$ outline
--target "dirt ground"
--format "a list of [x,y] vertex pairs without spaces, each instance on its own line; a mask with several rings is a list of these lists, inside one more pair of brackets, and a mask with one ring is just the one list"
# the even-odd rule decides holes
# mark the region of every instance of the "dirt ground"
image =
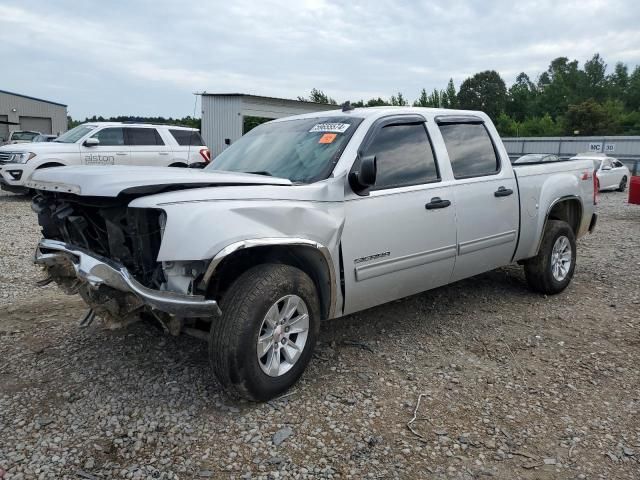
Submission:
[[108,331],[95,324],[83,330],[76,325],[85,308],[78,298],[65,296],[52,285],[38,290],[33,284],[40,274],[29,262],[39,231],[26,199],[0,195],[0,478],[181,478],[355,478],[640,479],[640,206],[626,205],[626,193],[601,193],[598,230],[580,241],[575,279],[565,293],[547,298],[528,290],[521,267],[512,266],[324,324],[317,353],[302,380],[287,396],[261,405],[233,401],[220,391],[208,368],[205,343],[186,337],[172,338],[153,326],[138,324],[121,331]]

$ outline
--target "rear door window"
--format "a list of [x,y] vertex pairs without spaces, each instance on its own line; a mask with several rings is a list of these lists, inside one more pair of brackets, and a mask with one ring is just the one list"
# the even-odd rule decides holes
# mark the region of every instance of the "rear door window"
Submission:
[[500,169],[500,163],[492,141],[483,123],[452,123],[439,125],[448,153],[455,179],[491,175],[497,173]]
[[170,129],[169,131],[176,141],[180,146],[205,146],[204,142],[199,132],[195,131],[186,130],[178,129]]
[[164,145],[164,143],[158,132],[155,128],[126,128],[127,140],[127,144],[131,146],[151,146]]

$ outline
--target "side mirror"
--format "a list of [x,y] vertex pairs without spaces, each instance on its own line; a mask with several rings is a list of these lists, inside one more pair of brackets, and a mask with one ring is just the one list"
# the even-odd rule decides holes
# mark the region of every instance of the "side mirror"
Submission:
[[604,171],[608,171],[612,170],[612,167],[610,166],[603,166],[602,169]]
[[93,137],[86,139],[83,144],[84,146],[89,147],[94,147],[99,145],[100,143],[98,139]]
[[377,167],[376,156],[371,155],[367,156],[361,157],[358,171],[351,172],[349,176],[349,181],[352,188],[356,193],[361,193],[365,191],[376,183]]

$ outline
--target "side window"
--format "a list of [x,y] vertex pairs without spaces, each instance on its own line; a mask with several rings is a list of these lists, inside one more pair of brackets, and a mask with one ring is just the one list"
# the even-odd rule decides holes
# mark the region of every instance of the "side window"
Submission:
[[170,132],[176,141],[180,146],[204,146],[205,144],[199,132],[192,130],[171,129]]
[[455,179],[489,175],[499,172],[500,167],[499,160],[490,137],[483,124],[462,123],[458,124],[443,124],[439,126],[448,152]]
[[155,128],[132,128],[126,128],[127,134],[127,144],[133,146],[149,146],[164,145],[164,143],[158,132]]
[[99,131],[91,137],[96,138],[100,141],[100,146],[120,146],[125,144],[124,140],[123,129],[119,127],[113,127],[111,128],[106,128]]
[[377,160],[377,179],[373,190],[377,190],[421,184],[439,180],[439,175],[431,144],[425,128],[423,124],[405,124],[403,125],[389,125],[382,128],[376,135],[365,151],[365,155],[375,155]]

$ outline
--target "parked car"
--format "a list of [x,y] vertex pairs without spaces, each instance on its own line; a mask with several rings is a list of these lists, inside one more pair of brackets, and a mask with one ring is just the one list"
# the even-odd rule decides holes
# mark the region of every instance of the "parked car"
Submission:
[[513,162],[513,164],[530,164],[535,163],[556,162],[560,161],[559,156],[552,154],[527,154],[520,157]]
[[613,157],[609,157],[603,154],[586,153],[580,154],[571,159],[588,159],[593,161],[596,178],[597,191],[616,190],[621,192],[625,191],[631,176],[629,169],[621,162]]
[[20,193],[28,192],[25,183],[34,171],[44,168],[77,165],[129,165],[187,167],[202,167],[210,162],[209,151],[196,129],[167,125],[136,124],[104,122],[95,122],[78,126],[48,143],[34,143],[19,145],[7,145],[0,148],[0,186],[5,190]]
[[35,143],[46,142],[50,142],[56,139],[57,135],[44,134],[40,134],[35,137],[34,136],[33,142]]
[[34,138],[41,134],[40,132],[30,131],[14,131],[9,134],[8,138],[4,144],[13,144],[28,143],[32,142]]
[[26,185],[37,192],[32,203],[45,237],[38,244],[35,260],[67,293],[79,292],[91,309],[83,320],[86,325],[97,315],[113,327],[137,320],[141,312],[149,312],[172,334],[186,333],[208,339],[210,362],[222,385],[234,393],[259,402],[278,395],[297,381],[311,359],[321,320],[340,317],[516,262],[523,264],[528,283],[537,293],[558,294],[570,284],[576,263],[577,240],[595,227],[596,221],[592,160],[513,166],[490,118],[482,112],[400,107],[345,109],[277,119],[254,129],[225,150],[204,170],[127,167],[92,168],[68,167],[36,171]]

